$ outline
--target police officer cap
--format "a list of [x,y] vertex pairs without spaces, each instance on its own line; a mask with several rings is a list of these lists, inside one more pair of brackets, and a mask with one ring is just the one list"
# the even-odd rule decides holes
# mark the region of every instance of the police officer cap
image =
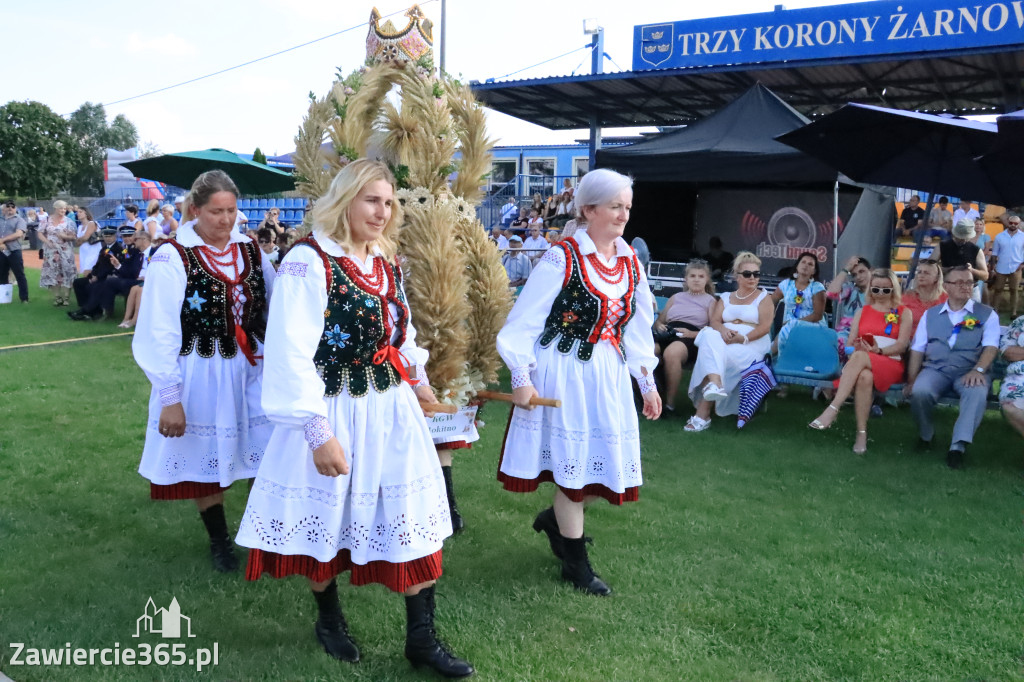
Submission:
[[114,227],[108,226],[101,229],[101,234],[104,236],[110,236],[118,234],[118,228]]
[[124,225],[119,228],[118,232],[120,236],[125,237],[133,237],[135,234],[135,228],[131,226]]

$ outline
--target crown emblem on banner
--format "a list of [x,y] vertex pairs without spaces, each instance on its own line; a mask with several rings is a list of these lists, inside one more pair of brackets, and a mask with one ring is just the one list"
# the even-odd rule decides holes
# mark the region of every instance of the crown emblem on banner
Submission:
[[369,29],[366,41],[366,54],[368,62],[387,61],[416,61],[423,57],[432,57],[432,23],[416,4],[404,13],[409,20],[405,28],[398,30],[389,19],[380,25],[381,16],[377,8],[373,8],[370,16]]

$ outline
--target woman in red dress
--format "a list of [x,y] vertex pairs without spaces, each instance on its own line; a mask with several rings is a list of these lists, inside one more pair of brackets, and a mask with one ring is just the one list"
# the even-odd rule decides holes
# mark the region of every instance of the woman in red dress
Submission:
[[840,408],[850,394],[854,394],[857,433],[853,449],[854,454],[865,454],[867,447],[867,427],[874,391],[885,392],[892,384],[902,381],[905,369],[903,355],[907,350],[914,327],[913,312],[901,303],[901,291],[897,276],[889,269],[872,270],[866,305],[854,316],[849,336],[855,351],[850,357],[842,372],[834,398],[821,415],[810,423],[810,427],[819,430],[828,429],[837,418]]

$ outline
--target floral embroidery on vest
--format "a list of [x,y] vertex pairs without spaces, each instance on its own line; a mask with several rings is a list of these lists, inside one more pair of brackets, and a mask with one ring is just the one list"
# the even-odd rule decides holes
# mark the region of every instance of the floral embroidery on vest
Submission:
[[[235,334],[235,318],[232,310],[230,289],[196,252],[196,247],[184,247],[174,240],[166,242],[179,252],[186,272],[186,291],[180,314],[182,338],[180,355],[189,355],[194,351],[203,358],[211,358],[217,351],[225,359],[234,358],[239,350]],[[242,306],[241,327],[251,349],[257,349],[257,342],[263,342],[265,331],[266,293],[258,246],[252,241],[237,243],[241,260],[238,280],[246,300]]]
[[[375,356],[389,347],[393,330],[397,325],[398,335],[393,347],[401,347],[405,340],[408,318],[408,308],[401,288],[402,276],[400,267],[376,255],[375,271],[387,278],[387,287],[382,295],[359,287],[358,267],[347,258],[329,256],[311,235],[295,244],[313,248],[324,262],[328,300],[324,321],[324,330],[314,358],[314,363],[325,384],[325,396],[337,397],[345,388],[352,397],[365,397],[371,385],[378,392],[382,393],[400,384],[403,380],[394,365],[387,361],[375,362]],[[388,303],[396,305],[398,319],[392,324],[389,320]]]

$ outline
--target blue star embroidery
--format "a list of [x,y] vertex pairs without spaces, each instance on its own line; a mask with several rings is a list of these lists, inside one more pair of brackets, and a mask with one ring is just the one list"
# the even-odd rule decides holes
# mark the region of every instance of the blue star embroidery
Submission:
[[376,302],[371,299],[366,299],[365,301],[365,305],[367,308],[371,308],[375,307],[375,303]]
[[190,309],[198,311],[202,311],[202,305],[208,301],[201,297],[198,291],[195,291],[192,297],[185,300],[190,304]]
[[341,331],[339,325],[335,324],[333,329],[326,332],[326,340],[329,345],[340,348],[344,348],[346,345],[345,341],[350,338],[350,335]]

